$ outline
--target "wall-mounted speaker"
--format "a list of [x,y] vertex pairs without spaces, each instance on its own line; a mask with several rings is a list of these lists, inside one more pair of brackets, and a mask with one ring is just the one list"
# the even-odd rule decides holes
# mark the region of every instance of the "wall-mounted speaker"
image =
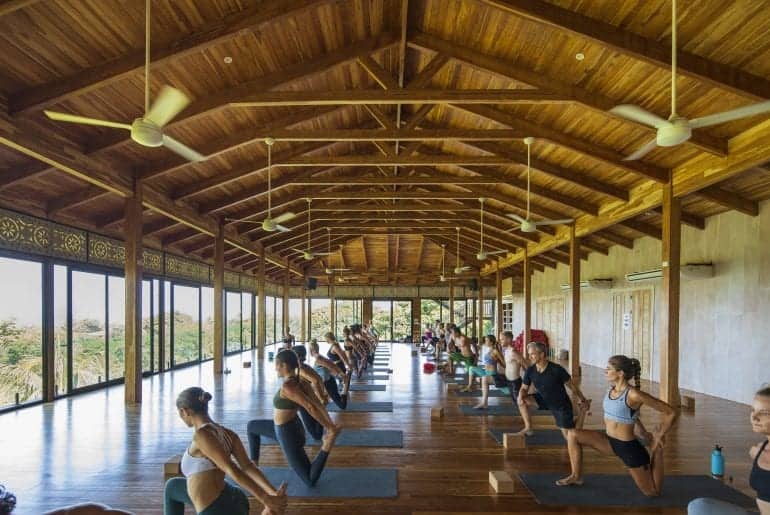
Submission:
[[306,289],[309,290],[315,290],[317,287],[317,279],[314,277],[309,277],[307,280]]
[[477,291],[479,288],[478,280],[474,278],[469,280],[468,286],[471,291]]

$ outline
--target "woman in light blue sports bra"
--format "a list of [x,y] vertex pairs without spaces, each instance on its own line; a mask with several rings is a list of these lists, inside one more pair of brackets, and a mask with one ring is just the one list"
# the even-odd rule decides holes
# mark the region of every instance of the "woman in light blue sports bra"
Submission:
[[496,338],[492,335],[486,335],[484,338],[484,344],[481,349],[480,366],[471,366],[469,369],[469,379],[468,386],[461,391],[472,391],[474,379],[477,376],[481,378],[482,392],[482,399],[472,408],[477,409],[487,409],[489,386],[490,382],[494,383],[493,379],[498,370],[498,364],[504,369],[505,365],[504,357],[502,352],[498,345]]
[[263,515],[282,514],[287,504],[286,483],[275,489],[247,455],[244,446],[236,433],[214,422],[208,415],[208,404],[212,396],[199,387],[191,387],[180,393],[176,402],[179,415],[186,425],[196,429],[191,443],[184,453],[181,462],[181,472],[186,477],[175,477],[167,480],[164,491],[164,515],[184,515],[185,504],[193,505],[198,515],[248,515],[249,504],[244,490],[225,482],[225,474],[236,481],[242,488],[255,497],[265,506]]

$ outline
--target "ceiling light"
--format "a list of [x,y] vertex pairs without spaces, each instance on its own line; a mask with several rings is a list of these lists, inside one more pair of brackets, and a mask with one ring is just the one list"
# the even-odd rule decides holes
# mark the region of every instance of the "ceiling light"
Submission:
[[223,59],[224,63],[226,64],[230,64],[234,61],[233,60],[231,56],[225,56]]
[[585,55],[583,53],[579,52],[575,54],[575,59],[579,61],[583,61],[585,59]]

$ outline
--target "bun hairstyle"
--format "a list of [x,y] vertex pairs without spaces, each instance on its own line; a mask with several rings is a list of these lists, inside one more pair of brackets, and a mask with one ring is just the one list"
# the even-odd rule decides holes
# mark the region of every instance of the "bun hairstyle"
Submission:
[[277,363],[285,364],[289,370],[293,375],[298,375],[299,371],[299,360],[297,354],[293,351],[289,349],[285,349],[280,351],[279,351],[275,357]]
[[207,414],[208,410],[208,403],[212,398],[211,394],[198,387],[191,387],[182,391],[177,398],[176,405],[178,409],[188,409],[197,414]]
[[633,379],[633,386],[640,389],[641,367],[639,360],[635,358],[630,358],[624,355],[614,355],[609,360],[609,364],[612,365],[615,370],[623,373],[625,378],[630,383]]

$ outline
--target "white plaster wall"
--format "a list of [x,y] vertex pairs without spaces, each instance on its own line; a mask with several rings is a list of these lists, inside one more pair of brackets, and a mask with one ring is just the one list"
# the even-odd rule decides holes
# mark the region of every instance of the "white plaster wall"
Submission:
[[[770,382],[770,201],[760,204],[760,216],[750,217],[733,211],[707,219],[705,230],[700,231],[686,226],[682,228],[682,263],[713,262],[716,274],[713,278],[694,280],[682,279],[680,322],[680,387],[740,402],[749,403],[755,390],[764,382]],[[654,291],[652,379],[659,380],[659,357],[661,293],[659,280],[628,284],[624,278],[626,273],[642,271],[660,266],[661,241],[645,237],[635,241],[633,250],[612,246],[608,256],[592,253],[587,261],[582,262],[581,279],[612,278],[615,282],[613,289],[651,287]],[[583,290],[581,321],[581,361],[603,368],[612,352],[612,290]],[[533,274],[533,303],[539,298],[562,294],[560,285],[568,282],[568,268],[562,264],[555,270],[551,269]],[[519,331],[523,326],[523,296],[515,294],[514,325]]]

